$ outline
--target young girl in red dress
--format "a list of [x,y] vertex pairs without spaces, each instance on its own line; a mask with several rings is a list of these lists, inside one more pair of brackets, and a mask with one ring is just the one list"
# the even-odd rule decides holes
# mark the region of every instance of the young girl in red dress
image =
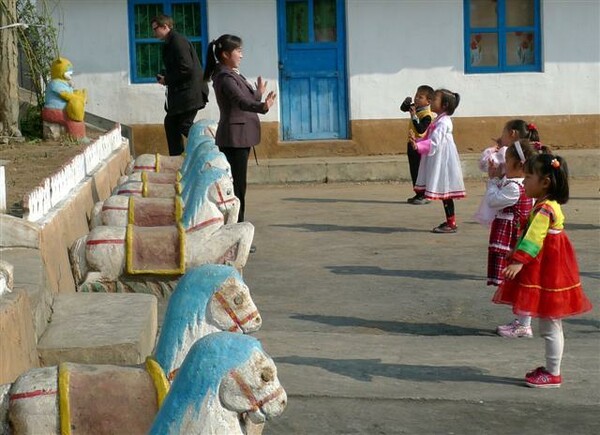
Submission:
[[545,342],[546,366],[536,368],[525,375],[526,386],[537,388],[559,388],[562,382],[560,368],[564,346],[564,338],[561,319],[589,311],[592,307],[582,288],[575,253],[571,244],[564,231],[564,217],[560,204],[566,203],[569,197],[568,172],[566,161],[558,156],[547,154],[540,154],[528,160],[525,165],[525,176],[524,185],[526,193],[529,197],[538,199],[529,217],[527,226],[513,253],[509,259],[509,264],[503,271],[505,280],[493,297],[493,302],[513,305],[514,314],[539,317],[539,331]]

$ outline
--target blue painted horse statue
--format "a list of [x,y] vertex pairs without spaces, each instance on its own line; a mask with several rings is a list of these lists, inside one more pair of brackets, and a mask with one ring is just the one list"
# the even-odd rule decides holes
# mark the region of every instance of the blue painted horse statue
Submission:
[[247,421],[241,416],[246,416],[253,424],[261,424],[273,417],[280,415],[286,407],[287,396],[277,377],[277,370],[272,360],[263,350],[259,341],[251,337],[225,332],[220,332],[205,337],[194,345],[186,357],[169,393],[162,405],[149,432],[152,435],[203,434],[217,434],[240,435],[247,433]]
[[199,338],[214,332],[223,331],[250,333],[259,329],[262,321],[253,302],[248,288],[239,273],[231,266],[209,264],[192,269],[181,278],[169,300],[159,338],[154,353],[154,357],[168,377],[172,378],[174,373],[179,367],[192,344]]
[[[14,434],[60,433],[57,416],[64,417],[63,407],[65,400],[69,399],[69,386],[73,389],[87,387],[98,402],[110,401],[108,397],[97,395],[96,390],[108,391],[112,386],[110,379],[123,381],[132,391],[116,391],[115,403],[133,401],[127,394],[141,397],[140,392],[158,390],[143,401],[150,409],[152,419],[146,418],[146,423],[150,425],[157,408],[169,388],[169,383],[196,341],[215,331],[224,330],[243,333],[255,331],[260,327],[261,321],[247,288],[240,276],[233,268],[227,266],[207,265],[190,271],[182,280],[171,297],[154,357],[147,360],[146,368],[134,367],[80,365],[72,364],[30,370],[18,378],[9,388],[0,388],[5,394],[1,398],[0,409],[10,408],[8,414]],[[6,414],[0,414],[0,425],[7,418]],[[103,376],[93,378],[94,373]],[[93,385],[99,382],[102,388]],[[140,411],[136,415],[146,415]],[[116,413],[122,412],[115,408]]]

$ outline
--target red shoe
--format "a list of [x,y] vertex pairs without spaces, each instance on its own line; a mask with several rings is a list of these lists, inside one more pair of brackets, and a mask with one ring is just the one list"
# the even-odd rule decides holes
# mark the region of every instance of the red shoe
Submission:
[[525,377],[526,379],[538,374],[541,371],[545,371],[545,367],[541,366],[533,370],[526,373]]
[[526,377],[525,381],[527,386],[534,388],[557,388],[561,387],[562,379],[561,375],[553,375],[548,372],[542,367],[537,369],[532,372],[532,376]]

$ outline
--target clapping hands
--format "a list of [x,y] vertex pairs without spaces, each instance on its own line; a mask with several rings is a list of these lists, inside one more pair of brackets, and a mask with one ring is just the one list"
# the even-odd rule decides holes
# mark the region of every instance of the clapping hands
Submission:
[[261,95],[265,93],[267,86],[268,81],[263,81],[263,80],[262,76],[258,76],[257,81],[255,84],[257,90]]
[[[255,85],[258,92],[262,95],[266,92],[268,82],[263,80],[262,76],[259,76]],[[270,91],[267,95],[264,103],[268,111],[271,108],[275,101],[277,96],[274,91]]]

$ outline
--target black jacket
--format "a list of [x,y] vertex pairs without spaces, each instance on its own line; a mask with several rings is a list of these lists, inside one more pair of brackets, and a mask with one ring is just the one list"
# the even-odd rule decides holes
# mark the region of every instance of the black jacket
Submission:
[[245,78],[238,73],[218,63],[212,77],[215,94],[220,112],[219,122],[215,142],[220,147],[248,148],[260,143],[260,124],[257,113],[263,114],[267,112],[265,103],[261,102],[262,95],[249,84]]
[[197,109],[201,109],[207,104],[209,91],[207,83],[203,81],[203,70],[193,45],[183,36],[174,30],[170,30],[163,47],[163,61],[165,68],[164,76],[168,94],[165,109],[170,116]]

